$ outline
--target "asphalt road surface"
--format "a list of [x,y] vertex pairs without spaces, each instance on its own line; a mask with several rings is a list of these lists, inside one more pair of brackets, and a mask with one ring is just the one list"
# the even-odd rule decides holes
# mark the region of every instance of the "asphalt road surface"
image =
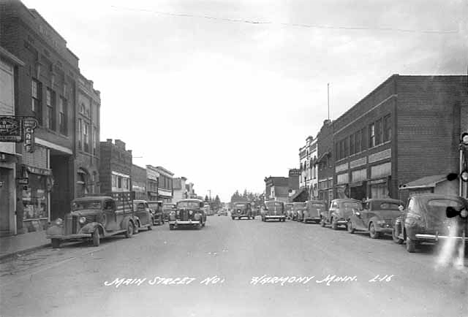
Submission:
[[210,216],[204,229],[170,231],[167,224],[140,233],[127,240],[124,236],[104,239],[99,247],[94,247],[89,242],[65,245],[58,249],[49,248],[0,263],[0,316],[58,316],[62,317],[83,316],[188,316],[192,317],[253,316],[412,316],[457,317],[468,316],[468,260],[466,255],[462,266],[452,265],[453,261],[443,264],[439,263],[443,247],[424,246],[414,254],[409,254],[402,245],[396,244],[389,238],[374,240],[363,234],[350,234],[343,229],[336,231],[316,225],[293,222],[261,222],[260,218],[253,220],[233,220],[225,216]]

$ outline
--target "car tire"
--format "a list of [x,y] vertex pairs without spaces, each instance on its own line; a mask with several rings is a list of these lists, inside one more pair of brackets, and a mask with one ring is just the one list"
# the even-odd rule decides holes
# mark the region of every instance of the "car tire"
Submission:
[[409,253],[414,253],[416,248],[416,242],[408,237],[407,236],[406,243],[406,248]]
[[350,220],[348,220],[347,227],[347,229],[350,234],[354,234],[355,232],[355,230],[353,226],[352,225],[352,221]]
[[403,239],[399,238],[399,233],[394,227],[392,230],[392,238],[394,242],[398,244],[402,244],[404,241]]
[[174,230],[174,225],[173,224],[169,224],[169,230]]
[[152,230],[152,222],[153,224],[152,220],[148,225],[147,230],[148,228],[148,231]]
[[331,224],[331,228],[334,230],[338,230],[338,225],[335,219],[336,218],[332,218]]
[[141,224],[138,220],[134,227],[133,234],[137,234],[139,233],[139,229],[141,226]]
[[369,234],[372,239],[378,239],[380,237],[380,233],[376,230],[375,225],[374,221],[373,223],[372,221],[369,226]]
[[93,246],[97,247],[98,246],[100,245],[100,236],[99,229],[96,228],[92,235]]
[[319,223],[320,223],[321,228],[322,227],[325,227],[325,222],[324,218],[322,218]]
[[51,239],[51,242],[52,248],[60,248],[61,240],[59,239]]
[[134,225],[130,222],[128,222],[127,229],[125,233],[125,237],[127,238],[131,238],[133,235]]
[[235,217],[231,217],[233,221],[234,219],[235,221]]

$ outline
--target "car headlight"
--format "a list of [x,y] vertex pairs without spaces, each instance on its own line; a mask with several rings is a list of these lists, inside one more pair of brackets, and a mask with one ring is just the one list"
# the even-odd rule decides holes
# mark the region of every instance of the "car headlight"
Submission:
[[200,220],[201,216],[200,213],[195,213],[194,217],[195,219],[196,220]]
[[191,209],[189,212],[189,215],[192,215],[193,213],[193,211]]
[[82,224],[84,224],[86,222],[86,218],[84,217],[80,217],[79,219],[79,223]]
[[62,225],[63,221],[61,218],[57,218],[55,222],[56,225]]
[[384,225],[386,223],[385,220],[379,220],[378,219],[377,224],[382,225]]

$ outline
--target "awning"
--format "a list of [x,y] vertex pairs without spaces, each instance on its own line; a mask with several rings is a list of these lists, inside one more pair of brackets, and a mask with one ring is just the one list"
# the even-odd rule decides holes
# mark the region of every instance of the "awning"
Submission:
[[331,154],[330,151],[328,151],[326,152],[319,157],[314,163],[315,164],[316,164],[322,161],[324,157]]
[[418,179],[399,186],[399,189],[403,190],[406,189],[413,189],[430,188],[434,188],[437,184],[447,180],[447,175],[431,175],[433,176],[429,176],[423,177]]
[[292,201],[304,192],[306,191],[306,188],[301,188],[300,190],[290,197],[291,202]]

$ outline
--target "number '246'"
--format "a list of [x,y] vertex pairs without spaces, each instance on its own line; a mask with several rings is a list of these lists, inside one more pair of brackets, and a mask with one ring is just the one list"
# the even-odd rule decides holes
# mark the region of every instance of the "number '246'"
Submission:
[[368,281],[371,282],[390,282],[392,278],[395,275],[387,275],[381,276],[378,274],[373,278]]

